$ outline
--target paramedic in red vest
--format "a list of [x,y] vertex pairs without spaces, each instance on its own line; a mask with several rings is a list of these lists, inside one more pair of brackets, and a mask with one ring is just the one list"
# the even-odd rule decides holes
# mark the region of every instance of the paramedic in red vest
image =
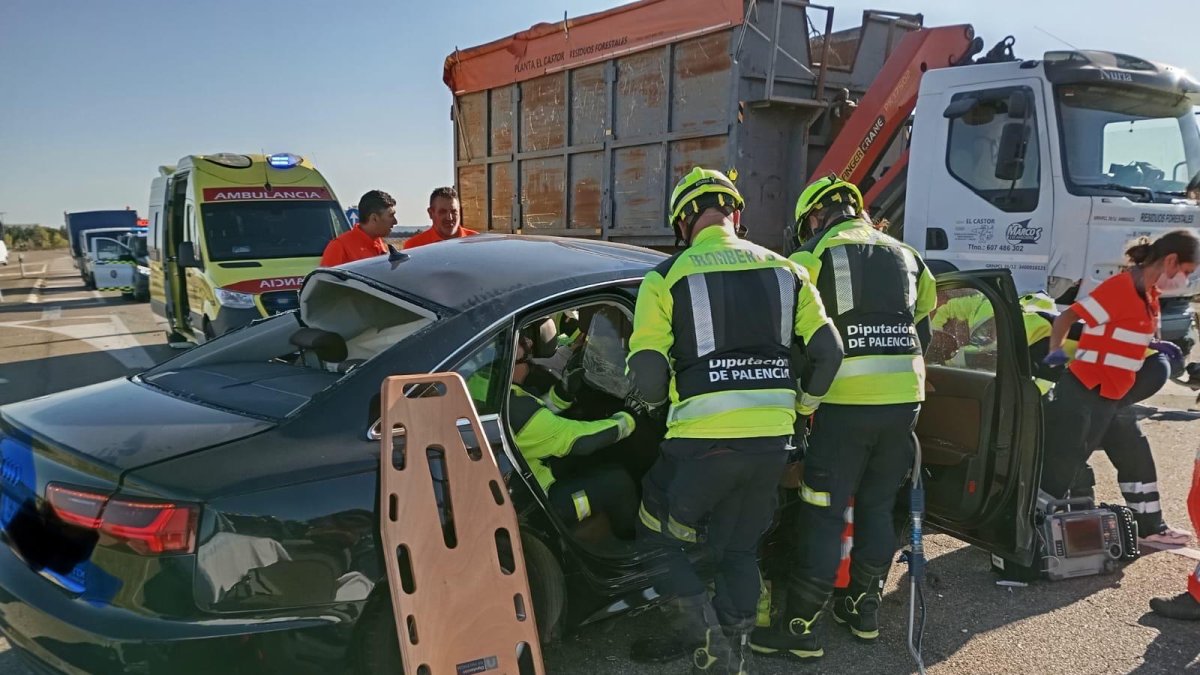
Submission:
[[431,193],[428,211],[432,227],[404,241],[403,248],[408,249],[452,239],[474,235],[479,233],[462,226],[460,222],[460,203],[458,194],[453,187],[439,187]]
[[396,201],[387,193],[377,190],[373,190],[366,193],[360,198],[358,206],[360,218],[358,225],[331,241],[325,249],[320,262],[321,267],[330,267],[371,257],[387,254],[388,250],[383,239],[397,223],[395,212]]
[[1046,364],[1062,364],[1068,360],[1061,346],[1072,324],[1081,319],[1087,325],[1079,339],[1077,351],[1055,388],[1055,398],[1047,405],[1045,418],[1056,422],[1047,426],[1044,446],[1047,450],[1040,487],[1053,499],[1062,499],[1111,422],[1121,400],[1133,386],[1147,348],[1166,347],[1158,340],[1160,291],[1174,291],[1185,287],[1200,255],[1200,241],[1188,230],[1175,230],[1152,242],[1144,239],[1125,252],[1133,266],[1101,283],[1091,293],[1060,314],[1054,321]]

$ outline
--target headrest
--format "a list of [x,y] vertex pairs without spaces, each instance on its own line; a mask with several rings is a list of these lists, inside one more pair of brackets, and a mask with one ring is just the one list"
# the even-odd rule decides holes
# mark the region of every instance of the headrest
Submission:
[[297,330],[290,338],[291,344],[305,351],[312,351],[321,362],[336,363],[344,361],[348,355],[346,342],[342,336],[336,333],[313,328],[304,327]]
[[557,348],[557,328],[552,318],[547,317],[541,321],[526,327],[521,332],[533,341],[533,351],[532,358],[545,359],[553,356]]

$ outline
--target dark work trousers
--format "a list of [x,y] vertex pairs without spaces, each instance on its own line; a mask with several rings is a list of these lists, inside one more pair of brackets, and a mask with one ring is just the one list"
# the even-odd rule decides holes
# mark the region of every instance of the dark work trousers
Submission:
[[[1149,442],[1140,429],[1134,405],[1157,393],[1169,378],[1171,367],[1166,355],[1156,354],[1145,359],[1132,388],[1120,402],[1118,408],[1099,444],[1117,470],[1119,487],[1127,506],[1133,511],[1142,535],[1157,533],[1165,527],[1162,516],[1155,464]],[[1086,493],[1090,485],[1081,485],[1078,476],[1075,485]]]
[[592,515],[602,513],[608,516],[613,532],[619,538],[632,540],[638,506],[636,486],[632,478],[623,468],[615,466],[602,466],[585,473],[556,480],[549,489],[549,500],[557,515],[570,525]]
[[693,568],[688,553],[701,543],[709,549],[715,570],[715,593],[713,604],[722,625],[731,625],[755,618],[760,587],[757,557],[761,537],[772,522],[778,499],[778,485],[787,460],[786,437],[718,440],[702,439],[667,439],[662,446],[662,455],[643,480],[643,506],[637,535],[647,549],[662,551],[667,557],[668,572],[655,582],[658,589],[666,597],[687,597],[704,593],[707,587]]
[[1045,407],[1044,452],[1041,489],[1055,499],[1063,498],[1074,482],[1076,475],[1085,465],[1093,449],[1098,447],[1122,401],[1106,398],[1100,395],[1099,386],[1090,390],[1069,370],[1062,375],[1054,389],[1053,397]]
[[920,408],[920,403],[860,406],[825,403],[817,409],[808,441],[809,446],[805,459],[799,511],[794,523],[794,540],[797,546],[796,576],[830,585],[834,581],[841,556],[841,535],[845,526],[844,515],[850,499],[854,497],[854,531],[853,560],[879,567],[889,565],[897,543],[893,514],[897,494],[913,464],[915,450],[912,438]]

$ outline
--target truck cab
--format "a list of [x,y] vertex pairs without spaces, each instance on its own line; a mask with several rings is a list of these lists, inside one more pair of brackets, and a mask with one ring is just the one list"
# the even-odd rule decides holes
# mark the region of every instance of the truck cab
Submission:
[[[1123,54],[1093,51],[1047,52],[1042,60],[979,64],[932,70],[923,76],[913,119],[906,192],[903,237],[930,261],[942,261],[954,269],[1009,268],[1021,292],[1042,290],[1066,304],[1121,269],[1126,248],[1138,237],[1154,238],[1172,229],[1196,227],[1200,204],[1185,198],[1184,188],[1200,170],[1200,134],[1192,107],[1200,102],[1200,83],[1179,70]],[[1196,343],[1187,299],[1200,291],[1197,283],[1164,299],[1164,333],[1188,350]]]
[[120,240],[131,232],[131,228],[98,228],[85,231],[79,235],[79,249],[84,253],[79,259],[79,268],[86,287],[93,290],[132,292],[134,269],[136,262],[132,251]]

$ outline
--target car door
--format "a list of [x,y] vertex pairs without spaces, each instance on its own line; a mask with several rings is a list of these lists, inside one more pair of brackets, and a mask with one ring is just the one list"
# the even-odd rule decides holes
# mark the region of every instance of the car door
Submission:
[[916,430],[921,446],[929,522],[938,529],[1020,565],[1031,565],[1034,555],[1033,513],[1040,476],[1042,427],[1040,391],[1034,385],[1015,284],[1008,270],[949,272],[938,276],[938,306],[930,317],[934,335],[927,356],[927,392]]
[[104,237],[98,237],[92,242],[96,261],[93,273],[97,290],[115,290],[132,291],[134,284],[133,276],[136,268],[136,260],[131,250],[115,239]]

